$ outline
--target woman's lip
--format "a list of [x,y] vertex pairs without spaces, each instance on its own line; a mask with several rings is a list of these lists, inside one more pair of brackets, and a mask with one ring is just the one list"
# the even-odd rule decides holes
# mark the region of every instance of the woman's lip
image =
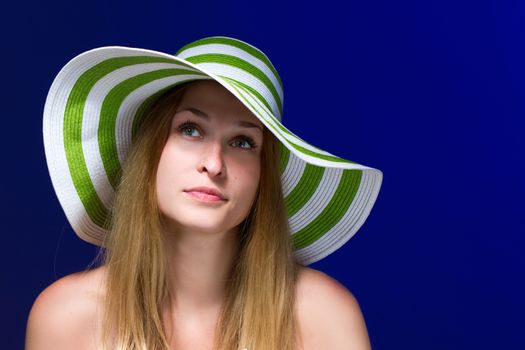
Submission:
[[224,200],[221,197],[214,195],[198,191],[184,191],[187,193],[197,199],[208,202],[220,202]]
[[206,194],[211,196],[215,196],[221,199],[226,200],[226,199],[222,193],[217,189],[212,187],[198,186],[200,187],[195,187],[183,190],[186,192],[198,192]]

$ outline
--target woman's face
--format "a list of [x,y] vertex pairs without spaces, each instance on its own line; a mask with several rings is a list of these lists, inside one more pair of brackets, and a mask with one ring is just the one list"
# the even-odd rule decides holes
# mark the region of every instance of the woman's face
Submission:
[[[212,233],[227,231],[241,223],[247,216],[255,198],[259,182],[261,150],[263,139],[263,124],[237,99],[218,83],[211,81],[198,81],[189,86],[182,98],[172,121],[169,135],[161,155],[157,171],[156,188],[159,208],[171,228]],[[206,190],[198,187],[204,187],[218,191],[223,198],[205,194]]]

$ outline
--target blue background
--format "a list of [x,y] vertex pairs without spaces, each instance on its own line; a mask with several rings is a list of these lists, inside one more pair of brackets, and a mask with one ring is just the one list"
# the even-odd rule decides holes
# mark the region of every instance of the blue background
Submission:
[[21,1],[4,7],[0,28],[2,44],[2,122],[1,221],[2,247],[1,262],[2,349],[22,348],[28,311],[39,292],[56,279],[86,267],[95,255],[95,248],[77,238],[67,222],[53,190],[45,161],[42,137],[42,112],[46,95],[54,77],[68,60],[87,49],[107,45],[135,46],[174,53],[183,45],[204,36],[225,35],[245,40],[266,52],[280,73],[284,84],[284,124],[307,141],[336,155],[383,170],[384,184],[375,206],[363,227],[344,247],[311,267],[324,271],[344,284],[359,299],[374,349],[524,349],[525,311],[523,209],[524,186],[525,4],[518,1],[334,1],[286,3],[272,0],[263,2],[233,1],[154,1],[138,3],[127,1],[52,2]]

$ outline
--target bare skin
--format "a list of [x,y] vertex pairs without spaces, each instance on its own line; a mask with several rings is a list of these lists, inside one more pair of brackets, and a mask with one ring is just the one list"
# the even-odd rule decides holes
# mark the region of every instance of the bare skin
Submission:
[[[170,347],[179,350],[203,350],[212,348],[215,326],[224,297],[226,277],[231,270],[238,247],[237,228],[246,216],[255,197],[260,175],[260,147],[262,143],[262,123],[236,98],[214,81],[201,81],[187,90],[173,119],[168,140],[163,150],[157,172],[157,190],[159,207],[166,219],[167,252],[170,262],[169,279],[172,283],[172,308],[163,310],[164,321],[171,319],[174,326],[169,333]],[[57,281],[43,291],[36,300],[29,316],[26,339],[26,350],[98,349],[100,341],[100,312],[104,294],[105,267],[88,272],[72,274]],[[305,267],[300,273],[297,289],[297,310],[303,347],[296,350],[347,349],[365,350],[370,348],[364,320],[356,300],[343,286],[325,274]],[[226,200],[216,203],[204,202],[187,193],[186,189],[200,186],[213,187],[223,194]],[[252,139],[257,147],[251,146],[247,139]]]
[[[26,337],[26,350],[56,350],[67,349],[90,350],[100,349],[100,331],[97,326],[100,322],[100,309],[104,296],[103,285],[105,266],[86,272],[81,272],[66,276],[53,283],[40,294],[34,304],[29,316]],[[305,267],[300,270],[297,288],[297,302],[296,307],[299,325],[299,336],[303,343],[296,350],[348,349],[369,350],[370,345],[366,328],[360,308],[354,297],[346,288],[324,273]],[[213,328],[217,319],[215,313],[197,315],[189,319],[181,318],[177,320],[178,324],[173,331],[177,340],[170,345],[171,349],[184,350],[212,349]],[[186,334],[186,330],[191,330],[192,334]]]

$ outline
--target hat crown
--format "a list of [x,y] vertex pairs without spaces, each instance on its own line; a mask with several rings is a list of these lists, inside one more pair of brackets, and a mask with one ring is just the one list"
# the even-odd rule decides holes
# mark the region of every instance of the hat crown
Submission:
[[174,55],[194,64],[200,68],[221,78],[253,93],[263,105],[267,107],[277,119],[281,120],[283,101],[283,91],[281,78],[268,57],[260,50],[252,45],[237,39],[221,36],[215,36],[197,40],[183,47]]

